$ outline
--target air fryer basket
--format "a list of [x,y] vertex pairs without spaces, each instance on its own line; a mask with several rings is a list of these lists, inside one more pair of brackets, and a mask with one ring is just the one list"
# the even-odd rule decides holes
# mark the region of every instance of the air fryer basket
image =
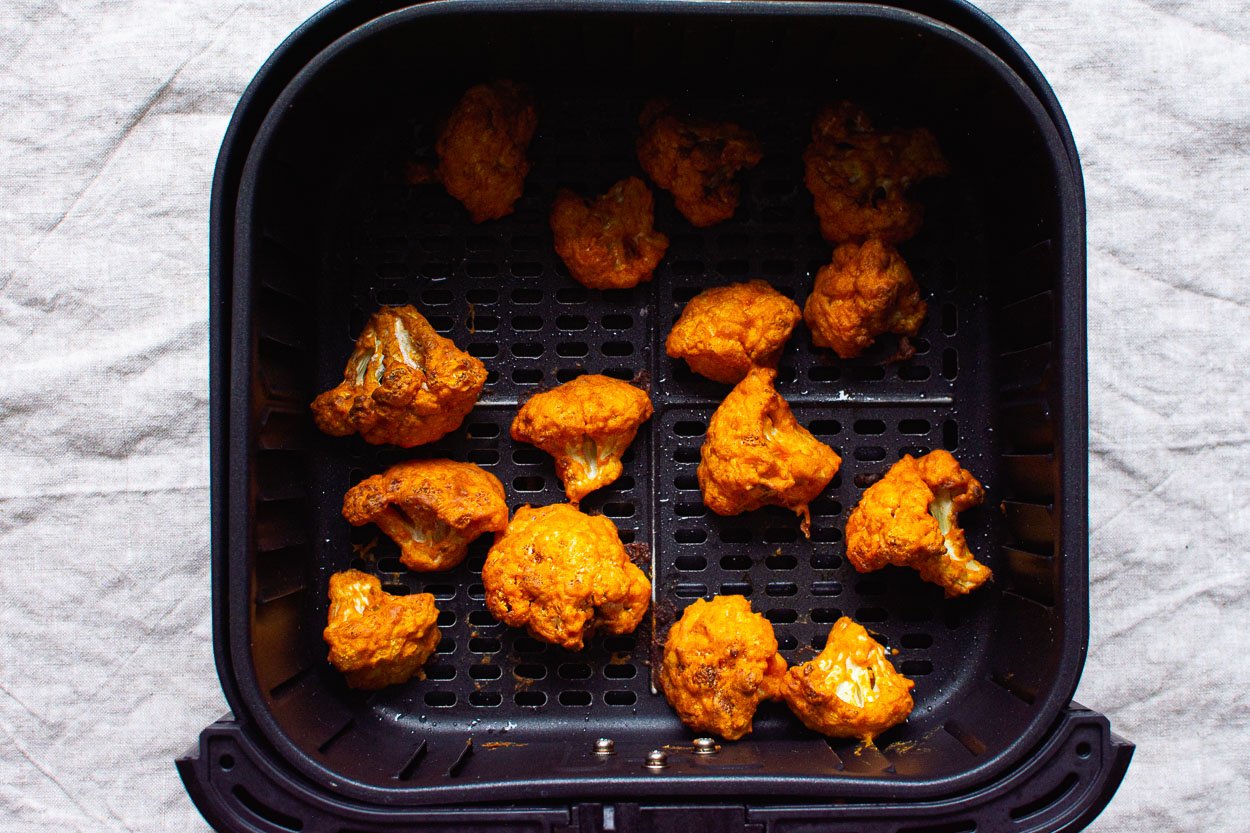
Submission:
[[[228,355],[215,356],[215,384],[231,383],[217,494],[217,645],[230,705],[285,764],[335,794],[384,806],[705,794],[910,801],[971,789],[1020,764],[1060,722],[1082,668],[1087,628],[1083,204],[1077,166],[1052,115],[1028,86],[985,46],[959,31],[904,10],[842,3],[629,4],[438,2],[396,11],[359,27],[310,59],[269,110],[242,169],[232,236],[215,229],[214,246],[233,238]],[[814,110],[833,97],[862,101],[881,125],[933,127],[955,173],[917,191],[928,208],[924,231],[902,248],[930,304],[914,359],[887,364],[888,345],[850,362],[814,347],[801,325],[782,357],[778,385],[801,421],[845,458],[840,474],[813,505],[812,540],[802,539],[792,513],[775,509],[724,519],[703,508],[693,474],[707,420],[726,391],[665,356],[662,341],[685,301],[705,287],[760,276],[801,302],[831,249],[819,236],[800,162]],[[479,574],[489,539],[478,540],[459,569],[428,575],[403,570],[393,545],[373,528],[351,529],[337,511],[349,485],[403,458],[440,455],[477,463],[501,478],[513,507],[564,500],[549,457],[507,436],[512,415],[527,396],[587,371],[631,379],[649,390],[657,411],[627,455],[624,477],[582,504],[613,519],[655,582],[653,616],[631,637],[593,638],[583,652],[569,653],[497,624],[485,609]],[[762,706],[754,733],[708,757],[689,754],[690,736],[652,685],[657,643],[686,603],[715,594],[743,594],[770,619],[791,663],[813,656],[838,615],[852,615],[896,651],[895,665],[917,681],[914,715],[868,750],[808,733],[782,706]],[[743,177],[743,204],[731,222],[693,230],[657,191],[657,224],[673,242],[652,283],[630,291],[591,292],[572,281],[552,249],[546,213],[557,186],[593,193],[638,170],[632,146],[641,102],[658,92],[743,123],[762,137],[765,161]],[[365,318],[381,304],[414,303],[437,329],[486,363],[490,375],[480,403],[461,429],[435,445],[407,451],[317,434],[306,404],[336,380]],[[987,505],[962,515],[971,546],[996,572],[989,588],[955,601],[901,569],[860,576],[844,561],[840,531],[863,489],[902,454],[947,447],[987,484]],[[406,185],[404,165],[430,155],[436,122],[468,84],[496,77],[519,78],[536,89],[540,117],[525,194],[512,217],[476,226],[442,189]],[[322,637],[329,574],[351,566],[377,573],[390,591],[434,593],[444,637],[422,680],[371,694],[350,691],[326,661]],[[640,766],[648,749],[672,749],[662,775]],[[592,741],[613,738],[616,755],[596,756]]]

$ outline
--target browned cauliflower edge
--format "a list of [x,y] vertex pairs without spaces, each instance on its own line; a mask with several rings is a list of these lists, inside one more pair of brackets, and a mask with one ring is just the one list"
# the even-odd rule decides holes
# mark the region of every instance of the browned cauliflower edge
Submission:
[[808,506],[839,471],[841,459],[833,449],[820,442],[795,419],[788,404],[774,388],[775,370],[754,368],[728,395],[711,417],[696,473],[705,504],[718,515],[734,515],[772,505],[790,508],[800,517],[802,532],[810,537],[810,514]]
[[342,511],[344,518],[357,527],[372,522],[400,546],[402,564],[415,571],[434,571],[450,569],[463,561],[470,542],[486,532],[499,532],[507,526],[508,513],[503,486],[494,475],[473,464],[441,459],[404,461],[360,482],[345,494]]
[[392,595],[383,591],[378,578],[356,570],[350,570],[331,575],[329,586],[330,608],[323,637],[329,648],[328,661],[343,674],[349,687],[373,690],[404,682],[421,673],[421,667],[433,653],[440,640],[435,599],[431,594]]
[[439,160],[437,175],[450,195],[462,203],[475,223],[500,218],[512,213],[516,201],[521,197],[530,166],[527,153],[537,125],[537,117],[531,94],[527,88],[510,80],[500,80],[487,84],[476,85],[467,90],[452,111],[436,142],[436,150]]
[[755,167],[762,158],[761,146],[755,136],[736,124],[710,122],[677,115],[668,101],[654,98],[644,106],[639,119],[641,133],[637,141],[637,154],[642,168],[656,185],[672,194],[677,209],[696,227],[707,227],[731,218],[738,207],[740,191],[736,176],[740,171]]
[[764,281],[758,279],[704,290],[689,301],[666,339],[666,352],[670,357],[684,360],[694,372],[721,383],[736,384],[754,367],[776,368],[785,344],[801,317],[798,305]]
[[568,189],[559,189],[552,206],[550,220],[555,249],[576,281],[591,289],[621,289],[634,287],[651,279],[669,244],[667,236],[654,229],[654,213],[652,192],[640,178],[630,177],[615,184],[603,195],[595,199],[585,199]]
[[319,395],[310,406],[319,430],[337,437],[358,433],[366,442],[411,447],[431,442],[458,428],[477,400],[488,375],[482,362],[457,348],[453,342],[439,335],[414,307],[409,305],[379,309],[367,322],[348,361],[341,384]]
[[990,569],[976,560],[968,549],[964,532],[957,524],[957,513],[982,503],[985,495],[982,485],[945,450],[936,450],[918,459],[906,454],[882,478],[867,489],[848,519],[845,532],[847,558],[858,572],[876,571],[888,564],[915,568],[924,580],[941,586],[948,597],[964,595],[983,585],[991,576]]
[[586,495],[615,481],[623,471],[621,457],[635,438],[639,428],[653,413],[652,403],[644,391],[626,382],[601,375],[584,375],[548,391],[534,395],[520,409],[511,426],[511,435],[514,440],[531,443],[554,457],[557,471],[570,501],[576,504]]
[[913,709],[912,689],[915,683],[898,673],[886,657],[884,648],[859,624],[844,615],[832,626],[824,650],[813,659],[789,669],[782,685],[783,698],[794,713],[808,728],[830,737],[855,738],[868,742],[881,733],[905,720]]
[[681,617],[670,629],[665,642],[659,680],[664,696],[686,726],[699,733],[711,733],[728,740],[737,740],[752,731],[754,715],[760,701],[779,698],[786,671],[786,662],[780,654],[771,623],[763,616],[752,611],[749,603],[743,596],[716,596],[710,602],[699,599],[686,608]]
[[804,318],[812,333],[813,345],[832,348],[843,359],[857,357],[885,332],[900,336],[900,357],[907,357],[911,351],[905,339],[917,336],[927,311],[927,306],[904,260],[897,250],[876,238],[871,238],[862,244],[848,243],[838,247],[833,254],[832,262],[818,270],[814,287],[805,304]]
[[864,109],[853,103],[845,101],[822,108],[812,125],[812,140],[804,154],[806,184],[811,193],[823,236],[832,243],[841,243],[875,237],[894,244],[914,237],[923,222],[923,207],[907,198],[908,187],[922,180],[948,174],[950,169],[931,131],[923,129],[890,132],[874,130]]
[[507,626],[525,627],[534,638],[572,650],[581,650],[585,638],[592,633],[626,634],[635,631],[650,606],[651,584],[643,571],[631,563],[614,524],[605,517],[585,515],[567,503],[537,508],[519,508],[504,533],[498,535],[481,572],[488,610]]

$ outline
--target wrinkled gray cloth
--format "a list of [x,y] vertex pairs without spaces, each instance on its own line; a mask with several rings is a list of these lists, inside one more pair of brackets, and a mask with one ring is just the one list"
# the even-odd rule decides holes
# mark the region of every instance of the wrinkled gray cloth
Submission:
[[[0,829],[7,831],[183,831],[206,829],[175,776],[172,762],[225,707],[212,664],[207,566],[207,215],[211,170],[230,113],[248,80],[283,37],[317,8],[315,0],[271,4],[249,0],[12,0],[0,6],[0,419]],[[1020,39],[1053,83],[1073,123],[1089,188],[1092,579],[1091,648],[1078,699],[1108,714],[1117,730],[1140,745],[1119,797],[1093,827],[1098,831],[1250,831],[1250,546],[1250,269],[1250,3],[1165,0],[984,0],[984,7]]]

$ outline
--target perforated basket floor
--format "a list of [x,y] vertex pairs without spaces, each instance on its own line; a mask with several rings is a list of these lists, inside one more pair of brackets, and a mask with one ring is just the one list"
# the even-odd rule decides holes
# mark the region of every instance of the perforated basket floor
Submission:
[[[657,226],[672,235],[672,245],[653,282],[630,291],[592,292],[573,282],[552,248],[546,213],[556,188],[570,184],[585,194],[638,171],[631,129],[640,101],[572,97],[541,101],[541,130],[531,149],[535,167],[515,215],[476,227],[441,189],[394,183],[396,156],[382,153],[342,215],[345,234],[328,252],[334,276],[324,284],[318,387],[332,387],[366,317],[381,304],[413,303],[444,334],[486,363],[490,375],[479,405],[460,430],[443,442],[415,450],[369,447],[355,440],[319,439],[315,514],[324,525],[320,559],[327,572],[351,566],[377,573],[391,592],[431,592],[438,598],[445,637],[426,679],[373,696],[373,707],[429,726],[500,728],[524,714],[527,733],[563,732],[571,715],[594,722],[599,716],[642,715],[659,725],[675,723],[668,705],[651,691],[650,642],[690,600],[721,594],[743,594],[772,621],[786,659],[797,663],[813,655],[840,614],[852,615],[898,652],[895,662],[918,681],[919,713],[948,695],[985,628],[985,595],[951,602],[904,569],[861,577],[843,560],[842,528],[863,489],[901,455],[947,447],[987,481],[990,507],[996,503],[993,434],[988,428],[985,340],[986,310],[979,291],[981,222],[954,180],[926,190],[931,215],[923,235],[903,248],[931,306],[912,361],[885,364],[891,343],[854,362],[811,346],[807,329],[800,324],[781,361],[778,386],[801,422],[845,457],[841,472],[813,505],[812,541],[802,539],[794,513],[776,508],[723,519],[704,508],[694,474],[707,421],[729,388],[701,378],[664,354],[663,340],[687,299],[708,286],[761,276],[801,304],[831,249],[819,236],[802,176],[803,131],[764,130],[765,161],[744,177],[743,205],[733,220],[704,231],[691,228],[659,191]],[[355,481],[413,456],[444,456],[477,463],[501,478],[513,507],[564,501],[550,456],[508,437],[511,419],[528,396],[587,372],[631,380],[649,391],[657,412],[627,454],[624,477],[584,501],[583,510],[611,517],[655,581],[655,623],[632,637],[599,637],[583,652],[569,653],[499,625],[486,610],[479,572],[491,537],[479,539],[465,565],[447,573],[417,575],[400,566],[394,544],[372,527],[352,529],[337,515],[342,493]],[[994,567],[994,511],[982,507],[964,516],[971,544]],[[705,106],[757,125],[780,113],[772,102],[705,102]],[[784,123],[806,124],[818,102],[793,101]],[[764,728],[790,721],[778,712],[762,721]]]

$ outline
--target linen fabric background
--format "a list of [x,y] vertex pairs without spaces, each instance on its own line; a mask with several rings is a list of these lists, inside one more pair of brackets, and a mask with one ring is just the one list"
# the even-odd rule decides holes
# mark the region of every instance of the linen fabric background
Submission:
[[[208,551],[207,218],[211,172],[230,114],[245,86],[274,47],[320,5],[316,0],[62,0],[5,0],[0,9],[0,520],[0,828],[11,832],[207,830],[184,792],[171,763],[224,708],[211,652]],[[1089,313],[1092,565],[1090,650],[1078,696],[1140,746],[1119,795],[1091,828],[1099,833],[1191,831],[1238,833],[1250,829],[1250,448],[1250,273],[1250,2],[1157,0],[979,0],[1025,46],[1053,84],[1078,137],[1089,194]]]

